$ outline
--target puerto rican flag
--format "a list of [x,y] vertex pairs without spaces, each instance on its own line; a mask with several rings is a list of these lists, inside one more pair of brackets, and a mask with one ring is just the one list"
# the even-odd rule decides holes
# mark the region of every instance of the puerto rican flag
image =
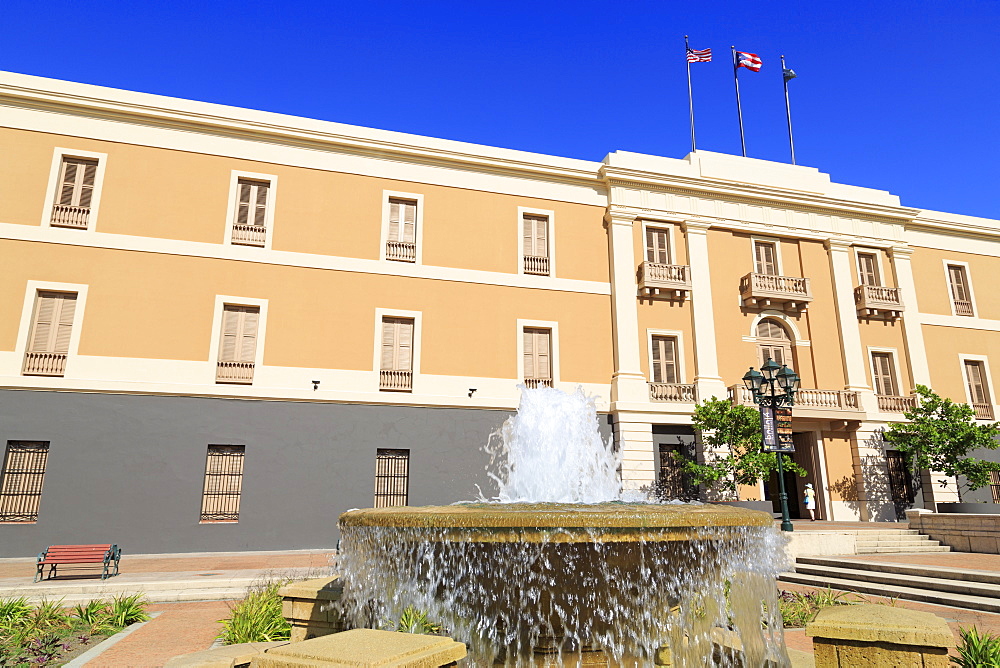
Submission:
[[736,51],[737,61],[737,67],[744,67],[754,72],[760,71],[762,64],[760,57],[756,54]]

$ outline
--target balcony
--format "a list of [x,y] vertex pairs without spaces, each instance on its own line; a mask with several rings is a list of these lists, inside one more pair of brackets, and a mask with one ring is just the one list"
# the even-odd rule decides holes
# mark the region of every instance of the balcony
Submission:
[[[863,413],[858,392],[842,390],[808,389],[800,388],[795,395],[793,409],[794,417],[813,418],[860,419]],[[755,406],[751,393],[743,384],[730,386],[729,391],[729,399],[739,405]]]
[[971,405],[974,411],[975,417],[978,420],[994,420],[993,405],[986,403],[972,403]]
[[806,309],[812,298],[808,278],[791,277],[754,273],[750,273],[743,277],[740,284],[740,293],[745,305],[763,308],[779,307],[798,311]]
[[251,384],[253,380],[254,370],[254,362],[226,361],[219,361],[217,364],[217,375],[216,382],[220,383],[237,384]]
[[953,300],[955,314],[961,316],[974,316],[974,311],[972,302],[967,300],[957,300]]
[[899,288],[895,288],[867,285],[861,285],[855,289],[854,296],[858,315],[864,317],[881,317],[892,320],[898,319],[904,309],[901,299]]
[[50,224],[54,226],[67,227],[81,229],[86,229],[88,225],[90,207],[63,205],[57,204],[53,206]]
[[676,265],[662,264],[645,261],[641,265],[639,271],[639,286],[641,293],[647,296],[680,299],[685,299],[689,294],[691,287],[690,267],[686,265]]
[[650,402],[657,402],[682,403],[695,403],[695,386],[692,384],[679,384],[657,383],[649,382],[649,386]]
[[379,389],[385,391],[411,392],[413,373],[411,370],[394,370],[382,369],[380,372],[380,384]]
[[266,227],[259,225],[249,225],[233,224],[231,243],[239,245],[244,245],[264,247],[266,239]]
[[524,386],[529,389],[536,389],[540,387],[547,387],[551,388],[553,386],[553,382],[551,378],[524,378]]
[[880,411],[890,413],[903,413],[916,407],[917,403],[917,397],[913,395],[907,396],[885,395],[877,395],[878,405]]
[[387,241],[386,246],[386,259],[389,260],[407,262],[416,262],[416,243],[393,241]]
[[64,376],[67,353],[43,352],[27,352],[25,356],[23,371],[23,375],[56,376]]
[[542,275],[549,275],[549,258],[546,256],[537,256],[525,255],[523,259],[524,261],[524,268],[523,270],[525,274]]

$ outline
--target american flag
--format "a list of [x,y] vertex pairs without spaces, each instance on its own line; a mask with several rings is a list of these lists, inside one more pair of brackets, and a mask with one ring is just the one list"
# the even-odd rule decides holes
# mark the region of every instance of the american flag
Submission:
[[694,50],[694,49],[687,48],[687,62],[711,62],[711,49]]
[[742,52],[736,52],[737,58],[737,67],[744,67],[754,72],[758,72],[761,68],[762,62],[760,58],[757,54]]

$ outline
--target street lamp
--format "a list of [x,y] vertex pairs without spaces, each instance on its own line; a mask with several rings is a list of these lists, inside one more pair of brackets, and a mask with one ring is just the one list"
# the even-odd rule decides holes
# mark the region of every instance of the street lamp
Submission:
[[779,442],[775,429],[775,408],[790,407],[794,404],[794,396],[799,387],[800,377],[786,365],[780,366],[769,357],[758,373],[752,366],[742,379],[745,386],[752,394],[754,402],[759,406],[764,434],[764,451],[776,452],[779,487],[779,496],[782,517],[781,530],[786,531],[794,531],[789,517],[787,493],[785,486],[782,453],[788,451],[786,445]]

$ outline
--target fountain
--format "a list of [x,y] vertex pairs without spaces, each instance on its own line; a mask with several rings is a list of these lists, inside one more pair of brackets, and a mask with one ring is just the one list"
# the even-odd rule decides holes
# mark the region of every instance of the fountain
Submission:
[[498,493],[490,499],[439,507],[400,507],[349,511],[340,516],[343,607],[355,625],[370,626],[397,619],[411,605],[469,646],[468,666],[582,665],[649,666],[672,655],[673,665],[787,666],[774,580],[784,566],[781,539],[768,514],[738,508],[697,503],[642,503],[638,494],[623,495],[618,477],[619,457],[600,437],[594,402],[579,390],[572,395],[548,388],[524,390],[518,412],[507,421],[488,447]]

